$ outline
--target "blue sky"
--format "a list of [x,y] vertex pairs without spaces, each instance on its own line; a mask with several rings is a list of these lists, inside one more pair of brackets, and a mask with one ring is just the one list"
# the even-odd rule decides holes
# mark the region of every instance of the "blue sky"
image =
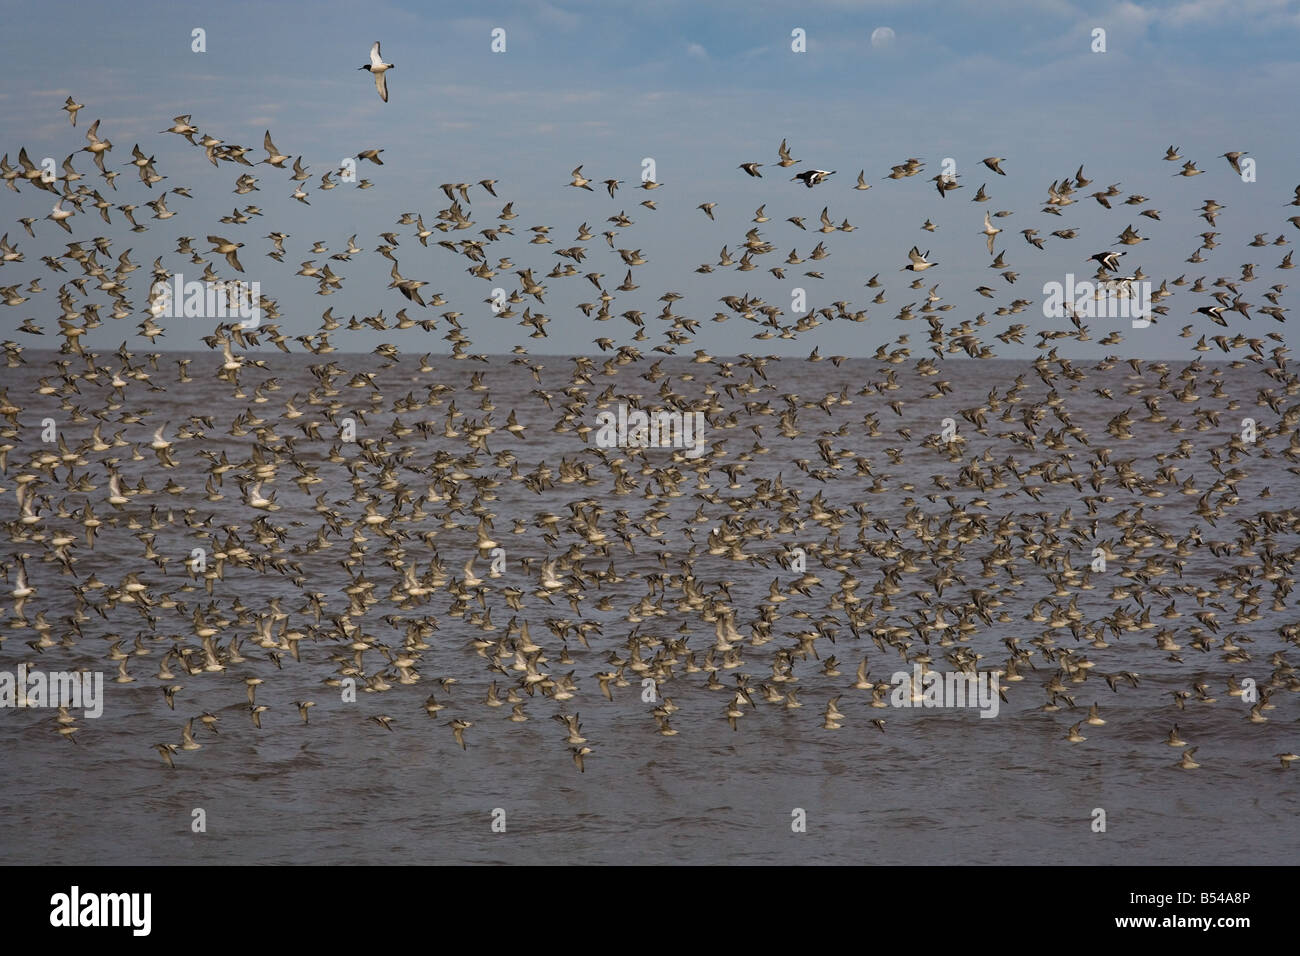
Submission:
[[[176,236],[225,235],[242,242],[246,276],[277,300],[288,335],[311,334],[327,306],[337,315],[393,314],[407,302],[388,286],[390,263],[372,252],[382,231],[398,232],[400,270],[445,295],[447,307],[409,311],[418,319],[459,310],[475,351],[593,352],[596,335],[631,341],[628,322],[593,323],[574,308],[597,293],[579,277],[545,280],[549,338],[536,339],[483,304],[493,287],[518,285],[509,270],[488,282],[465,275],[468,259],[418,244],[398,215],[420,211],[429,225],[446,202],[437,184],[496,178],[500,201],[472,189],[473,236],[513,199],[515,233],[487,250],[543,276],[585,221],[596,235],[580,272],[600,271],[611,290],[627,270],[598,235],[619,210],[636,220],[617,245],[641,249],[650,262],[634,271],[639,291],[617,295],[612,309],[646,312],[648,349],[663,342],[659,296],[670,289],[685,296],[674,309],[704,322],[694,345],[716,353],[869,354],[902,332],[924,339],[925,323],[892,321],[896,311],[938,281],[949,325],[1020,297],[1036,303],[1018,316],[991,319],[986,338],[1015,322],[1054,328],[1039,309],[1042,283],[1093,272],[1086,256],[1110,246],[1128,223],[1152,238],[1129,256],[1152,278],[1239,276],[1243,262],[1259,265],[1247,301],[1288,274],[1273,269],[1290,247],[1247,248],[1254,234],[1300,236],[1286,221],[1300,166],[1294,92],[1300,88],[1300,4],[1279,2],[1063,3],[616,3],[169,3],[2,5],[7,80],[0,94],[0,150],[62,159],[85,145],[84,130],[97,118],[114,147],[109,162],[123,174],[109,191],[85,152],[73,156],[85,184],[117,203],[135,203],[148,232],[131,233],[115,210],[109,227],[90,209],[72,220],[78,240],[103,235],[145,267],[130,277],[141,308],[150,263],[160,254],[171,270],[202,270],[174,252]],[[57,343],[58,282],[40,260],[63,249],[67,235],[45,220],[31,240],[16,220],[49,213],[48,192],[0,190],[0,219],[26,259],[0,267],[0,288],[40,278],[46,291],[0,311],[0,334],[31,348]],[[756,295],[788,311],[793,286],[805,287],[811,308],[842,299],[870,312],[867,324],[829,323],[791,342],[751,340],[757,328],[740,320],[710,323],[721,295]],[[311,208],[293,201],[286,171],[208,164],[201,151],[161,131],[183,112],[204,132],[260,150],[263,131],[311,168]],[[1180,291],[1157,327],[1122,332],[1119,348],[1095,345],[1116,323],[1094,322],[1093,343],[1060,345],[1070,355],[1187,356],[1178,328],[1224,332],[1192,313],[1209,299]],[[346,278],[342,292],[325,298],[294,272],[316,239],[337,252],[353,232],[366,253],[333,268]],[[752,272],[694,273],[725,245],[735,254],[761,202],[771,218],[761,233],[778,248]],[[415,354],[445,348],[440,331],[338,332],[331,339],[343,351],[367,351],[383,340]],[[385,166],[360,165],[375,187],[316,191],[322,171],[368,147],[383,147]],[[1020,279],[1011,286],[990,269],[981,230],[983,211],[1012,210],[997,244]],[[1041,214],[1048,185],[1082,165],[1092,182],[1060,218]],[[823,237],[831,251],[822,280],[766,273],[794,248],[804,257]],[[810,192],[774,166],[782,137],[805,168],[836,169],[839,175]],[[1224,204],[1217,247],[1201,265],[1186,264],[1208,226],[1195,212],[1207,197]],[[383,104],[360,66],[376,38],[392,63],[390,103]],[[212,324],[176,318],[152,348],[193,348]],[[941,263],[918,291],[900,270],[914,241]],[[168,179],[150,193],[125,165],[136,141]],[[626,181],[616,197],[566,188],[570,170],[581,162],[588,177]],[[1113,183],[1151,201],[1105,210],[1085,195]],[[955,159],[963,187],[941,200],[929,179],[946,156]],[[132,334],[138,318],[105,322],[87,341],[110,349]],[[168,197],[175,219],[152,222],[143,203],[177,184],[197,198]],[[1244,184],[1220,157],[1227,150],[1245,150],[1257,161],[1257,182]],[[1029,226],[1045,235],[1068,225],[1081,233],[1036,251],[1016,233]],[[1186,180],[1160,158],[1172,143],[1207,172]],[[216,219],[251,200],[266,213],[244,226],[219,225]],[[814,232],[821,207],[859,229],[826,237]],[[883,177],[908,156],[926,160],[923,174],[894,183]],[[290,233],[284,265],[265,258],[271,229]],[[644,157],[653,157],[663,189],[635,190]],[[1282,328],[1258,316],[1233,324],[1252,336]],[[889,302],[874,306],[862,283],[877,272]],[[529,225],[551,225],[553,245],[528,245]],[[68,94],[85,105],[73,130],[60,108]],[[240,172],[258,176],[258,193],[231,193]],[[763,180],[750,179],[735,167],[749,159],[765,163]],[[1004,178],[978,165],[989,154],[1006,157]],[[207,53],[191,52],[192,28],[206,30]],[[506,30],[506,53],[491,53],[491,30]],[[44,339],[17,330],[27,317],[48,330]],[[1106,53],[1091,52],[1093,29],[1106,30]],[[790,50],[794,28],[806,30],[807,52]],[[872,31],[891,28],[893,43],[872,45]],[[982,182],[993,197],[987,205],[970,201]],[[973,294],[985,283],[999,290],[994,301]],[[851,190],[859,168],[873,189]],[[807,218],[807,233],[784,220],[791,214]],[[695,207],[716,201],[714,223]],[[1158,223],[1136,213],[1159,208]]]

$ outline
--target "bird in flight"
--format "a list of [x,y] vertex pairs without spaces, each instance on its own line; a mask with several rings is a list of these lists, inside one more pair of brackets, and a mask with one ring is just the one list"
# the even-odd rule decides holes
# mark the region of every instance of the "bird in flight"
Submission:
[[925,254],[921,254],[918,247],[914,245],[908,253],[908,257],[910,261],[909,265],[903,267],[904,270],[919,272],[933,267],[939,263],[927,261],[929,250]]
[[377,90],[383,102],[388,102],[388,94],[386,78],[386,72],[396,65],[384,62],[380,52],[380,41],[375,41],[370,51],[370,63],[358,68],[369,71],[374,78]]
[[836,172],[816,169],[812,169],[800,173],[792,177],[792,181],[797,180],[803,182],[806,187],[811,188],[825,181],[830,176]]

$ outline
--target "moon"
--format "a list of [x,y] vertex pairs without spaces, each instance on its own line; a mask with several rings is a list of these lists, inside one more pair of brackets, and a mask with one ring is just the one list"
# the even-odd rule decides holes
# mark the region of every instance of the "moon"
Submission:
[[870,40],[872,47],[879,49],[891,46],[895,38],[895,33],[890,27],[879,27],[874,29],[871,35]]

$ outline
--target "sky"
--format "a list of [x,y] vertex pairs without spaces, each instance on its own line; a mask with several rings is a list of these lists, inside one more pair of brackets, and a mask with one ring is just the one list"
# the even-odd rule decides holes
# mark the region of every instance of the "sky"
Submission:
[[[645,352],[664,343],[660,296],[679,292],[674,311],[702,322],[680,353],[869,355],[902,334],[923,345],[926,323],[894,319],[902,305],[922,305],[935,282],[949,325],[987,313],[983,337],[1008,357],[1032,357],[1035,330],[1070,326],[1042,315],[1043,284],[1093,274],[1088,255],[1111,248],[1126,224],[1148,237],[1125,261],[1153,279],[1237,277],[1252,262],[1259,278],[1241,288],[1252,305],[1287,274],[1275,268],[1289,248],[1270,244],[1276,236],[1300,237],[1287,220],[1300,174],[1300,130],[1293,96],[1300,85],[1300,3],[1270,0],[1166,2],[771,2],[237,3],[0,3],[6,82],[0,89],[0,152],[72,160],[84,185],[136,210],[146,231],[132,232],[117,209],[106,226],[90,206],[71,220],[72,238],[46,219],[54,197],[29,186],[0,190],[0,226],[25,259],[0,265],[0,289],[16,285],[28,301],[0,308],[0,335],[29,349],[58,346],[58,286],[80,272],[49,273],[41,259],[99,235],[142,267],[128,281],[140,310],[153,259],[193,279],[203,268],[173,250],[183,235],[225,276],[237,277],[202,239],[212,233],[243,242],[244,277],[278,302],[280,329],[291,337],[314,333],[326,307],[342,318],[407,311],[418,320],[457,310],[474,352],[595,353],[597,336],[629,344],[635,328],[618,315],[633,308],[646,314]],[[401,213],[422,213],[427,226],[448,203],[438,184],[495,179],[499,200],[471,187],[471,229],[433,237],[461,240],[495,225],[504,202],[514,201],[513,234],[487,246],[490,264],[504,256],[545,283],[546,339],[489,309],[491,289],[519,287],[510,267],[488,281],[466,274],[469,259],[417,241]],[[1170,314],[1148,329],[1129,329],[1125,320],[1093,320],[1090,343],[1057,340],[1061,355],[1190,358],[1178,329],[1259,336],[1283,328],[1264,315],[1219,328],[1193,310],[1214,301],[1183,288],[1165,302]],[[869,313],[866,323],[829,322],[790,341],[751,338],[760,328],[737,317],[712,323],[723,295],[753,295],[790,313],[794,288],[804,288],[809,309],[842,300]],[[294,201],[287,170],[208,163],[203,152],[164,130],[177,115],[260,160],[263,131],[310,169],[309,207]],[[94,348],[195,349],[216,323],[197,318],[160,319],[166,333],[152,344],[134,334],[143,313],[115,321],[92,283],[77,302],[100,301],[103,324],[82,339]],[[330,341],[338,350],[368,352],[383,341],[415,354],[447,350],[445,319],[434,330],[336,331]],[[354,233],[365,252],[331,267],[346,280],[337,295],[319,297],[313,281],[293,274],[318,240],[337,253]],[[447,306],[419,309],[389,287],[391,262],[372,252],[385,231],[397,232],[399,271],[445,297]],[[724,244],[735,257],[760,203],[771,220],[758,228],[777,249],[749,273],[715,266]],[[358,164],[373,188],[318,189],[321,174],[364,149],[382,148],[384,165]],[[628,269],[600,235],[619,211],[635,221],[617,234],[616,247],[643,251],[634,292],[613,292]],[[112,191],[83,151],[85,129],[98,118],[120,176]],[[1082,166],[1091,183],[1059,217],[1042,213],[1049,185]],[[1010,210],[995,244],[1018,277],[1012,285],[992,269],[982,233],[984,211]],[[603,272],[615,319],[597,323],[575,308],[600,294],[581,274]],[[386,104],[362,66],[375,39],[392,64]],[[939,262],[916,291],[902,270],[913,242]],[[1210,226],[1197,215],[1206,198],[1224,204],[1203,264],[1186,264]],[[544,279],[563,248],[587,246],[579,277]],[[167,179],[149,191],[128,164],[136,142]],[[177,185],[196,197],[167,196],[174,219],[153,221],[144,203]],[[1244,182],[1220,155],[1234,149],[1255,159],[1255,182]],[[952,158],[962,187],[941,198],[930,179]],[[794,248],[804,259],[820,239],[832,256],[769,274]],[[1014,322],[1029,325],[1024,348],[1003,347],[991,337]],[[1205,174],[1186,178],[1161,157],[1173,144]],[[925,160],[922,174],[893,182],[884,176],[909,156]],[[824,236],[816,231],[821,208],[858,229]],[[789,176],[808,167],[837,171],[811,191]],[[264,211],[245,226],[216,221],[252,201]],[[266,257],[271,230],[289,233],[283,265]],[[1108,211],[1086,196],[1115,182],[1122,191]],[[787,171],[775,165],[782,138],[801,162]],[[648,157],[661,189],[635,190]],[[566,186],[580,163],[599,191]],[[73,129],[61,107],[68,94],[84,106]],[[888,301],[876,305],[864,283],[878,273]],[[1015,297],[1032,301],[1018,316],[992,315]],[[240,173],[257,176],[258,192],[233,194]],[[551,245],[529,244],[533,225],[550,225]],[[1049,239],[1041,252],[1017,234],[1026,227]],[[1004,157],[1005,178],[979,164],[986,155]],[[759,180],[736,168],[747,160],[765,163]],[[625,181],[613,199],[598,184],[607,177]],[[205,30],[206,51],[193,51],[193,29]],[[1073,241],[1048,237],[1066,226],[1080,230]],[[504,30],[505,51],[492,51],[496,29]],[[17,220],[36,216],[34,240]],[[597,238],[574,242],[582,222]],[[853,191],[859,169],[872,189]],[[31,318],[45,336],[19,330]],[[1123,344],[1098,344],[1115,329]],[[715,202],[713,222],[696,207]],[[991,201],[971,201],[983,183]],[[1261,231],[1269,246],[1246,246]],[[785,220],[804,216],[807,232]],[[1135,192],[1150,200],[1122,205]]]

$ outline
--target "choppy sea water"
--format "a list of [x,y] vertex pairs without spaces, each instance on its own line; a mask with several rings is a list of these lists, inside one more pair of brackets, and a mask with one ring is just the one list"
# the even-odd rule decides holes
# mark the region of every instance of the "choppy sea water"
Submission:
[[[765,375],[668,359],[648,381],[649,361],[606,369],[594,358],[579,420],[595,428],[596,395],[639,395],[645,407],[713,392],[707,440],[725,445],[706,477],[660,450],[627,464],[634,486],[624,488],[575,431],[552,431],[569,401],[573,359],[538,356],[540,382],[522,365],[434,360],[426,373],[408,356],[386,370],[375,356],[258,354],[266,369],[243,368],[238,391],[215,378],[217,354],[163,355],[149,385],[132,380],[113,409],[112,368],[69,400],[89,413],[109,405],[101,435],[138,444],[94,453],[42,477],[36,524],[20,523],[11,488],[51,416],[74,451],[95,428],[35,391],[50,358],[28,351],[29,365],[4,371],[9,396],[24,407],[1,501],[9,563],[22,553],[34,589],[24,618],[43,613],[57,646],[34,648],[35,630],[6,623],[0,670],[89,668],[105,672],[105,715],[81,722],[73,745],[59,738],[52,710],[0,710],[0,861],[60,863],[720,863],[1282,863],[1295,859],[1300,768],[1282,770],[1274,754],[1297,751],[1297,698],[1277,666],[1297,659],[1283,632],[1297,623],[1294,596],[1275,590],[1291,576],[1296,477],[1274,430],[1293,399],[1264,366],[1205,363],[1191,372],[1196,400],[1179,402],[1187,362],[1100,369],[1082,359],[1048,385],[1028,361],[946,362],[933,377],[872,360],[770,363]],[[906,654],[928,650],[939,670],[959,647],[980,655],[980,670],[1004,664],[1008,638],[1034,653],[993,720],[970,710],[871,708],[871,694],[851,686],[864,655],[875,682],[912,667],[893,646],[855,635],[833,597],[845,572],[859,579],[858,598],[875,601],[875,625],[913,629]],[[682,606],[681,562],[694,545],[696,586],[737,610],[736,628],[747,638],[774,581],[783,593],[766,643],[741,647],[739,666],[718,669],[721,691],[679,665],[657,690],[676,704],[672,737],[661,736],[636,672],[606,700],[596,675],[617,670],[635,633],[644,660],[675,639],[706,661],[715,626]],[[416,667],[420,680],[345,701],[323,682],[354,656],[330,621],[346,613],[353,574],[373,582],[376,602],[351,620],[367,643],[363,674],[389,673],[412,619],[436,624]],[[523,694],[527,723],[483,702],[494,679],[504,697],[520,672],[494,669],[467,642],[501,637],[511,616],[525,618],[553,676],[572,672],[579,692],[568,702]],[[403,609],[394,557],[425,571],[436,557],[455,580],[475,550],[476,494],[507,560],[499,579],[478,559],[483,591],[458,612],[445,588]],[[496,432],[460,479],[448,521],[446,494],[406,520],[435,477],[439,455],[466,456],[465,436],[445,436],[449,405],[479,422],[489,395]],[[1248,567],[1239,594],[1259,585],[1256,621],[1231,594],[1154,596],[1116,560],[1084,590],[1059,581],[1062,557],[1084,570],[1104,541],[1161,587],[1217,590],[1225,575]],[[256,513],[242,502],[236,476],[250,473],[255,443],[283,456],[287,436],[321,483],[299,488],[287,463],[270,484],[281,510]],[[154,676],[168,647],[197,647],[193,609],[217,625],[221,655],[234,637],[243,661],[165,681]],[[1090,628],[1121,609],[1155,627],[1111,633],[1102,649],[1028,616],[1074,604]],[[1002,603],[958,642],[923,644],[936,604],[967,607],[974,589]],[[817,655],[793,660],[800,709],[763,701],[774,655],[820,625]],[[1056,666],[1031,642],[1049,629],[1055,643],[1095,665],[1065,690],[1078,708],[1043,712]],[[346,367],[333,381],[340,418],[353,417],[361,442],[328,459],[338,431],[309,397],[325,388],[308,365]],[[586,577],[577,609],[563,591],[537,597],[541,560],[579,554]],[[228,562],[209,594],[182,562],[213,540],[262,564]],[[914,561],[886,602],[872,592],[891,560],[859,546],[859,506],[866,540],[894,544]],[[200,750],[176,753],[171,771],[153,749],[201,712],[217,715],[219,736],[194,722]],[[303,634],[298,657],[257,646],[256,621],[266,616]],[[746,561],[706,553],[710,529],[747,524]],[[1013,565],[984,576],[994,526],[1017,528]],[[1229,677],[1273,688],[1263,724],[1228,689]],[[578,714],[591,752],[579,774],[555,713]],[[780,558],[801,546],[819,583],[799,594]],[[108,458],[130,487],[148,486],[119,509],[106,503]],[[1089,438],[1085,447],[1046,404],[1029,448],[1025,408],[1054,402]],[[229,461],[220,501],[207,500],[205,451]],[[108,597],[132,571],[148,586],[149,608]],[[798,507],[741,502],[779,477]],[[743,674],[755,700],[731,730],[724,713]],[[569,527],[575,507],[608,536],[608,553]],[[78,539],[70,573],[49,556],[59,529]],[[178,467],[162,468],[148,442],[164,421]],[[985,532],[956,544],[954,514],[984,514]],[[318,551],[317,495],[342,518]],[[1182,750],[1163,741],[1175,723],[1202,767],[1175,769]],[[1007,485],[979,490],[961,479],[973,460]],[[961,411],[988,405],[991,389],[1000,403],[980,436]],[[358,532],[349,524],[367,513],[358,493],[394,521]],[[80,511],[88,500],[102,523],[93,550],[86,546]],[[1095,701],[1107,724],[1083,727],[1084,743],[1064,739]],[[922,447],[952,417],[964,445]],[[1231,476],[1208,500],[1224,509],[1213,523],[1195,510],[1223,472]],[[1230,447],[1248,415],[1265,430],[1259,443]],[[245,679],[257,677],[262,728],[250,721]],[[130,651],[130,683],[117,683],[111,646]],[[1138,508],[1148,545],[1120,544]],[[1132,438],[1110,436],[1106,425],[1129,408]],[[547,465],[552,484],[514,480],[506,450],[524,477]],[[1218,702],[1174,701],[1202,680]],[[838,694],[842,728],[824,729],[825,703]],[[813,500],[843,521],[837,531],[809,516]],[[472,721],[463,751],[446,725],[453,717]],[[778,419],[793,403],[800,436],[783,437]],[[1170,628],[1182,662],[1155,646],[1158,630]],[[857,553],[856,565],[818,553],[829,544]],[[500,429],[511,409],[527,431],[519,439]],[[190,358],[191,383],[177,383],[174,358]],[[447,707],[431,720],[422,705],[431,691]],[[635,554],[614,533],[623,510]],[[542,514],[559,515],[557,538],[547,540]],[[807,812],[807,833],[791,832],[795,807]],[[316,700],[304,726],[292,701]],[[504,588],[520,589],[523,610],[509,608]],[[205,810],[206,833],[191,832],[194,809]],[[321,620],[306,605],[309,591],[322,595]],[[817,441],[824,439],[841,468],[832,472]],[[1094,809],[1106,810],[1106,833],[1093,832]],[[159,687],[181,684],[171,711]],[[396,420],[421,432],[384,436]],[[1134,673],[1111,689],[1102,674]],[[283,420],[286,398],[305,415]],[[1225,635],[1242,649],[1225,661]],[[841,675],[822,673],[833,653]],[[1190,476],[1200,494],[1179,493]]]

